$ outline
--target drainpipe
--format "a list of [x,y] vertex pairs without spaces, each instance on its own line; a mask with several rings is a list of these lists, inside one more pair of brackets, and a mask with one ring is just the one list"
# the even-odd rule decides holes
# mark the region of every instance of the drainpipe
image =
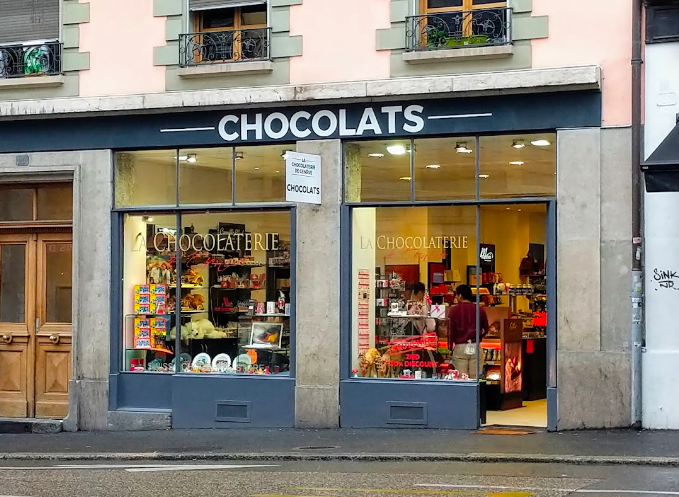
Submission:
[[642,352],[644,332],[643,326],[643,276],[642,253],[642,220],[643,198],[643,182],[641,176],[641,149],[642,139],[641,135],[642,93],[642,27],[643,5],[642,0],[633,0],[632,29],[632,125],[631,129],[632,139],[631,147],[632,157],[632,230],[633,243],[632,264],[632,286],[630,295],[632,306],[632,336],[631,421],[633,426],[640,427],[642,418]]

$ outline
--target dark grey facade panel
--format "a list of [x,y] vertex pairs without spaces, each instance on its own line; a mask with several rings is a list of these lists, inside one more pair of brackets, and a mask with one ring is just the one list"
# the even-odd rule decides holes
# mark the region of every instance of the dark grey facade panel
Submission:
[[23,42],[36,40],[55,39],[59,38],[59,0],[0,0],[0,44],[10,44],[16,42]]
[[[136,408],[145,409],[170,409],[172,406],[171,400],[172,390],[172,381],[173,375],[165,373],[148,373],[150,372],[136,373],[122,373],[115,375],[117,379],[116,404],[116,409],[132,409]],[[110,380],[114,375],[109,376]]]
[[664,171],[658,171],[646,172],[645,177],[645,183],[646,191],[650,193],[665,192],[679,192],[679,167],[676,167],[676,170]]
[[276,378],[239,375],[224,376],[220,375],[180,374],[172,377],[172,428],[236,428],[259,427],[292,428],[295,422],[295,379],[287,377]]
[[347,428],[412,428],[417,427],[443,429],[476,429],[479,425],[477,390],[479,386],[476,382],[462,383],[440,381],[414,382],[407,380],[368,380],[352,379],[342,381],[340,386],[341,426]]

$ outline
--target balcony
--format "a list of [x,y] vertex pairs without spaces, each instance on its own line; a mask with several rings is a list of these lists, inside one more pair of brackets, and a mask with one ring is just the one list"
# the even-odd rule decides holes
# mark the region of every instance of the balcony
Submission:
[[214,31],[195,33],[181,34],[179,44],[180,66],[184,68],[202,65],[230,63],[240,63],[258,61],[269,61],[271,57],[270,50],[271,28],[248,28],[248,29]]
[[[455,11],[406,17],[406,52],[421,52],[454,49],[469,49],[506,46],[511,44],[511,8],[500,8],[478,9],[468,11]],[[494,51],[485,50],[478,53],[490,54]],[[499,49],[498,53],[506,51]]]
[[35,44],[24,44],[0,46],[0,80],[6,79],[27,78],[39,76],[56,76],[62,74],[62,44],[58,42],[46,42]]

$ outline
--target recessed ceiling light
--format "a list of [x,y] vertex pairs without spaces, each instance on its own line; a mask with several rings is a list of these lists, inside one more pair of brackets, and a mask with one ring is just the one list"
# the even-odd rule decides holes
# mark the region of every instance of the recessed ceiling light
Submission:
[[524,165],[524,162],[522,161],[510,161],[509,164],[512,165],[516,165],[521,166],[519,165]]
[[240,160],[244,159],[244,153],[242,152],[236,152],[235,158],[236,160]]
[[399,180],[404,181],[410,181],[411,179],[411,177],[409,176],[403,176],[405,177],[400,177]]
[[275,173],[280,173],[280,171],[278,170],[276,170]]
[[458,153],[472,153],[472,149],[467,148],[467,142],[457,142],[455,148]]
[[506,210],[511,210],[511,208],[509,207],[507,207]]
[[186,155],[181,155],[179,156],[175,156],[174,158],[175,160],[178,159],[181,161],[186,161],[188,160],[188,156]]
[[391,145],[387,146],[387,151],[392,155],[402,155],[406,154],[406,148],[402,145],[398,144],[396,145]]
[[254,170],[259,170],[260,168],[259,167],[255,167]]
[[485,179],[489,178],[489,175],[487,174],[479,174],[479,178]]
[[521,212],[522,210],[523,209],[518,209],[518,212]]
[[541,139],[532,141],[531,142],[532,145],[542,147],[551,145],[551,142],[545,139]]
[[426,168],[433,169],[439,169],[441,166],[437,164],[429,164],[431,165],[426,165]]
[[512,147],[516,149],[520,149],[525,147],[525,143],[524,140],[514,140],[512,144]]
[[188,154],[186,161],[190,163],[195,163],[197,160],[196,154]]
[[384,157],[384,154],[382,153],[369,153],[368,156],[374,158],[380,158]]

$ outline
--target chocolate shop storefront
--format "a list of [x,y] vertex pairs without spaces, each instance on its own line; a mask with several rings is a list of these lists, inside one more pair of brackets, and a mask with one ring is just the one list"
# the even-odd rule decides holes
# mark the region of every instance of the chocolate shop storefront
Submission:
[[[24,354],[16,364],[26,368],[16,385],[0,381],[0,416],[35,416],[38,354],[26,352],[41,340],[40,330],[29,324],[35,315],[31,264],[35,249],[15,238],[17,233],[48,232],[53,221],[34,216],[26,221],[12,217],[17,196],[58,184],[70,191],[71,217],[61,223],[72,235],[70,281],[57,280],[48,270],[39,287],[70,311],[59,321],[69,336],[53,323],[51,342],[69,346],[67,368],[43,358],[40,367],[58,379],[61,407],[50,415],[65,418],[66,429],[284,427],[302,426],[476,428],[485,423],[558,427],[557,328],[562,296],[558,294],[557,185],[562,188],[561,168],[600,163],[600,149],[582,146],[601,125],[601,94],[594,91],[526,95],[298,105],[277,108],[225,107],[221,109],[0,121],[0,265],[0,337],[0,378],[12,354]],[[295,151],[321,156],[321,205],[286,202],[286,157]],[[471,287],[477,307],[476,336],[459,346],[469,359],[464,369],[456,363],[449,314],[459,284]],[[25,312],[4,312],[2,302],[25,304]],[[573,310],[572,296],[566,296],[564,309]]]

